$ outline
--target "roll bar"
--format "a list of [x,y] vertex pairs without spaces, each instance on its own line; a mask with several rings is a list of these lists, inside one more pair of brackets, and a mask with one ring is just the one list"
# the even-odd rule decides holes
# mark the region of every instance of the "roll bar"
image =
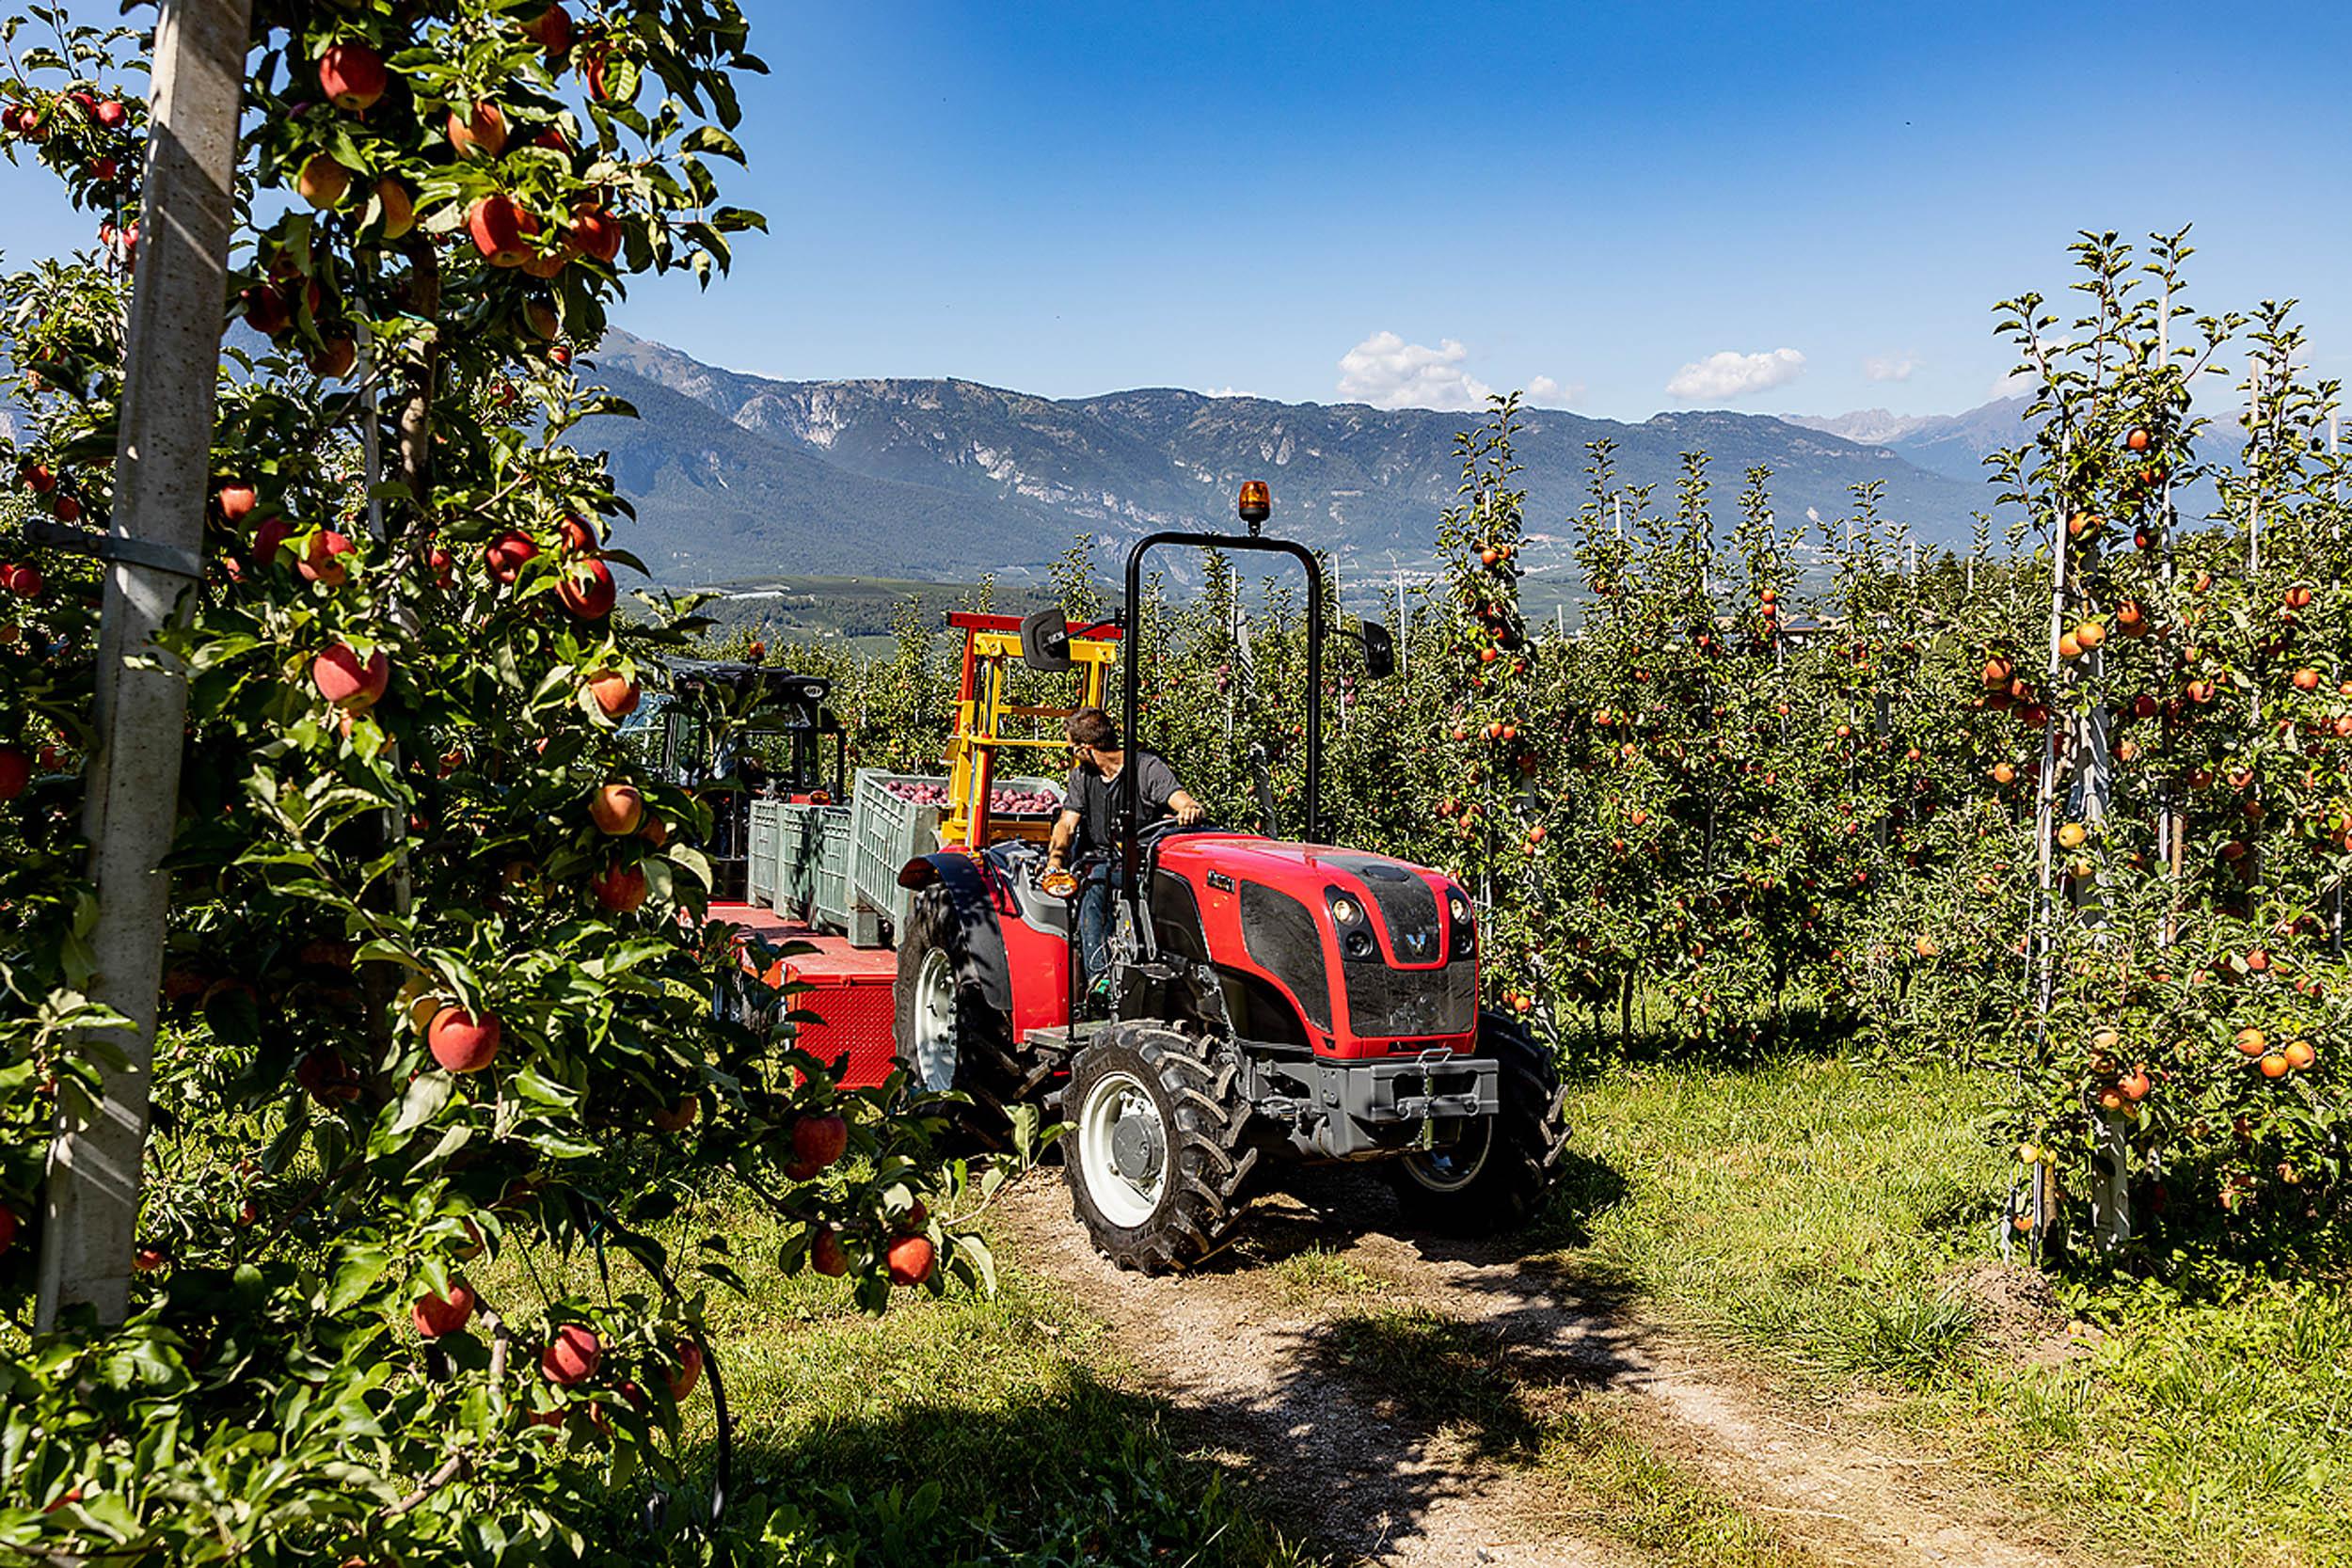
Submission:
[[[1300,562],[1307,572],[1309,588],[1307,623],[1308,702],[1306,723],[1306,840],[1321,841],[1322,693],[1324,579],[1318,561],[1306,546],[1292,541],[1262,537],[1253,518],[1248,535],[1175,531],[1152,533],[1138,542],[1128,554],[1125,583],[1122,736],[1130,751],[1139,747],[1138,714],[1142,563],[1150,551],[1163,546],[1287,555]],[[1129,896],[1139,896],[1139,806],[1133,782],[1120,798],[1120,862]]]

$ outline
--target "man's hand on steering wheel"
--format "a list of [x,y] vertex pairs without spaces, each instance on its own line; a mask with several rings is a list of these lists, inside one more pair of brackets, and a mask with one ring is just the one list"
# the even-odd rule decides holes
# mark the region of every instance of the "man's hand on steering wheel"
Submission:
[[1197,825],[1205,818],[1205,810],[1197,800],[1185,795],[1181,802],[1173,804],[1174,819],[1179,825],[1187,827]]

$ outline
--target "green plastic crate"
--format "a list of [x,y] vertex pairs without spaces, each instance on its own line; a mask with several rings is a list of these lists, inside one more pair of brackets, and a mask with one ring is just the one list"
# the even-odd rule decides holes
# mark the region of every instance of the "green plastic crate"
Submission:
[[782,819],[783,802],[764,798],[751,801],[747,856],[746,901],[754,906],[766,905],[780,910],[785,907],[778,900],[783,826]]
[[850,897],[890,922],[892,935],[904,928],[913,895],[898,885],[898,873],[908,861],[939,847],[938,830],[946,815],[944,806],[918,804],[890,792],[892,784],[946,789],[946,780],[942,777],[895,774],[880,769],[860,769],[856,776],[850,810]]
[[[898,885],[898,873],[909,861],[940,847],[940,829],[948,813],[944,805],[919,804],[890,793],[890,784],[937,787],[944,794],[948,780],[938,776],[900,775],[879,769],[861,769],[857,776],[851,807],[850,894],[855,904],[889,921],[891,940],[903,928],[912,908],[913,894]],[[995,790],[1060,793],[1060,781],[1009,775],[994,781]]]
[[779,816],[776,871],[770,907],[779,913],[795,920],[812,919],[818,899],[818,872],[824,845],[824,824],[827,815],[842,816],[846,808],[801,803],[784,803]]
[[815,925],[844,933],[850,929],[853,901],[850,887],[850,808],[846,806],[804,807],[814,819],[815,850],[811,902]]

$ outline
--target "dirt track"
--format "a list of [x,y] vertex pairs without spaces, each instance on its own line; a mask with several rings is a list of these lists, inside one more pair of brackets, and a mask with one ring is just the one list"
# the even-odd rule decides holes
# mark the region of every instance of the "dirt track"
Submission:
[[2032,1524],[1943,1479],[1931,1460],[1873,1452],[1834,1411],[1808,1426],[1762,1397],[1732,1370],[1496,1244],[1458,1243],[1339,1223],[1343,1212],[1374,1227],[1394,1224],[1394,1209],[1376,1181],[1343,1174],[1259,1200],[1248,1227],[1248,1243],[1180,1278],[1121,1274],[1095,1254],[1073,1219],[1060,1170],[1039,1169],[1009,1194],[1001,1212],[1021,1244],[1011,1259],[1067,1288],[1106,1323],[1126,1359],[1177,1411],[1194,1443],[1245,1469],[1275,1521],[1324,1547],[1381,1564],[1534,1567],[1638,1564],[1645,1557],[1600,1533],[1577,1534],[1540,1472],[1456,1431],[1432,1430],[1366,1384],[1337,1340],[1329,1305],[1299,1297],[1267,1263],[1318,1246],[1380,1281],[1382,1306],[1410,1305],[1477,1327],[1500,1347],[1501,1370],[1534,1401],[1614,1394],[1646,1442],[1689,1465],[1783,1541],[1798,1562],[1893,1568],[2036,1568],[2074,1560],[2036,1541]]

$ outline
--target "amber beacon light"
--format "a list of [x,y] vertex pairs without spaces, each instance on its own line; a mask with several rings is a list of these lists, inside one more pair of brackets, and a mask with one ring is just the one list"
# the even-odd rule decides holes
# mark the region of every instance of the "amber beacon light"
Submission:
[[1238,499],[1238,514],[1242,520],[1254,526],[1263,523],[1270,515],[1271,500],[1268,485],[1264,482],[1252,480],[1241,484]]

